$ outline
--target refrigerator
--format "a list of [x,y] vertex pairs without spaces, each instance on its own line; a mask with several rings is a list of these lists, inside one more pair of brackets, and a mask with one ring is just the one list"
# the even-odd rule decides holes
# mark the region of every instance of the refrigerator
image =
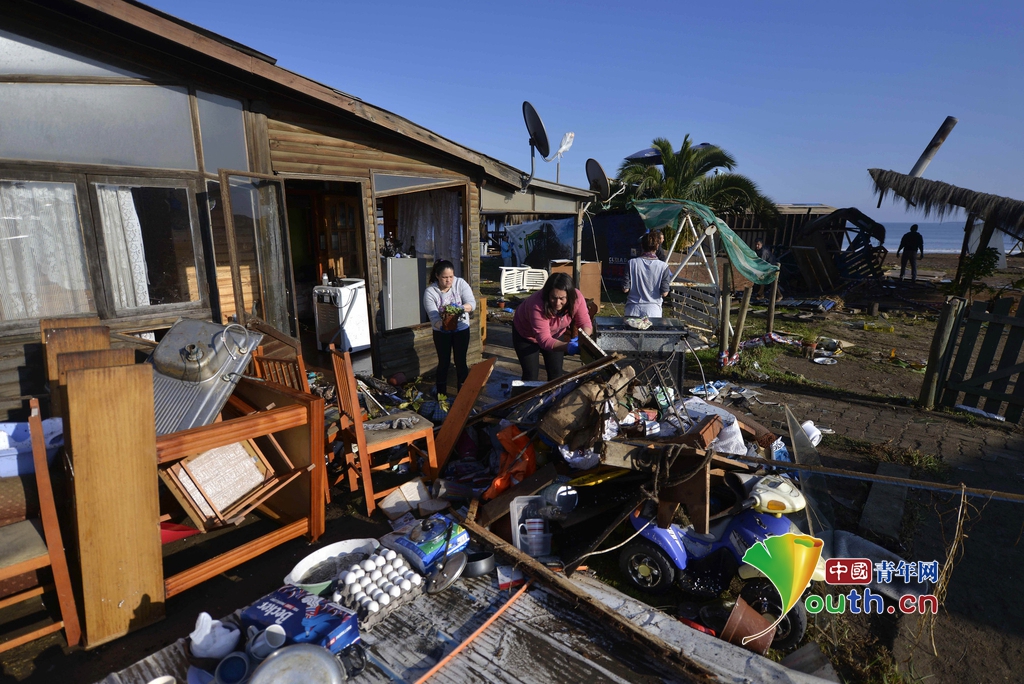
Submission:
[[422,307],[422,295],[426,285],[426,260],[419,258],[408,258],[386,257],[382,258],[384,329],[389,330],[417,325],[428,320]]

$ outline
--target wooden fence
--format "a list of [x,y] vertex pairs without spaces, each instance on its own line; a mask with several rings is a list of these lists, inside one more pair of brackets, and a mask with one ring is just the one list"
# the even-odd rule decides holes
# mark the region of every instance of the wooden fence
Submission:
[[1008,422],[1018,423],[1024,412],[1024,363],[1020,357],[1024,342],[1024,306],[1018,306],[1014,315],[1010,315],[1015,300],[1011,298],[996,299],[989,302],[975,302],[968,307],[962,299],[952,298],[944,307],[937,326],[930,353],[928,366],[920,397],[920,403],[929,408],[937,404],[948,407],[961,406],[979,409],[988,413],[1004,416]]

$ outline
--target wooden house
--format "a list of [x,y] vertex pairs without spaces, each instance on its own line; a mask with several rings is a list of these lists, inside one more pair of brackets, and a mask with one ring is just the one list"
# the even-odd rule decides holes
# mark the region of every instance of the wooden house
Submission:
[[[350,95],[278,67],[272,57],[131,0],[9,0],[0,16],[0,409],[17,414],[29,397],[42,392],[35,347],[41,318],[95,314],[115,332],[137,332],[164,329],[182,315],[225,322],[240,313],[258,316],[296,338],[312,324],[312,289],[324,275],[365,279],[375,370],[380,374],[424,372],[436,364],[427,326],[384,329],[381,248],[385,233],[394,233],[428,262],[447,257],[478,291],[481,214],[489,211],[578,215],[590,192],[541,181],[518,193],[523,172]],[[474,326],[470,357],[480,354],[479,328]]]

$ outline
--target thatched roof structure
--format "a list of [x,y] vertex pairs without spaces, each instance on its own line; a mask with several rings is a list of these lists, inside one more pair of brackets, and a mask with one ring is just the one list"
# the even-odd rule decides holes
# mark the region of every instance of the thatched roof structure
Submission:
[[875,192],[883,199],[890,192],[904,201],[908,208],[920,209],[926,217],[932,214],[941,219],[946,214],[962,209],[990,223],[994,223],[996,228],[1016,239],[1024,239],[1024,201],[973,191],[942,182],[914,177],[890,170],[868,169],[875,185]]

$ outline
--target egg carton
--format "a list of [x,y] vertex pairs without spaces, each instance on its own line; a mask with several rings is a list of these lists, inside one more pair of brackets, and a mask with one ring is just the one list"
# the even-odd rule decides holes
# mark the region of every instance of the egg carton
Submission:
[[376,613],[370,613],[365,609],[361,608],[357,609],[360,631],[367,631],[371,630],[381,622],[391,615],[394,610],[410,602],[425,592],[426,581],[417,586],[414,586],[410,591],[404,592],[396,599],[392,599],[389,605],[381,607]]

